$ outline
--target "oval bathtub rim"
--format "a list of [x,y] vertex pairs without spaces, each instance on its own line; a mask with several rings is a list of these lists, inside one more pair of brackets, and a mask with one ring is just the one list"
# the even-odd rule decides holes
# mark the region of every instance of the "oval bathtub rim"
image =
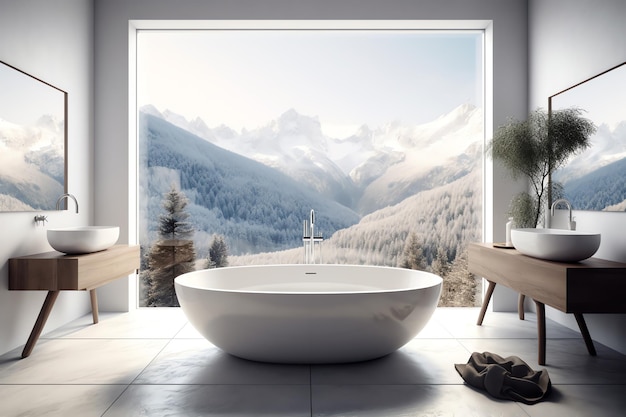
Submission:
[[367,268],[418,272],[425,275],[428,281],[425,285],[409,287],[387,289],[363,290],[337,291],[281,291],[237,289],[226,289],[188,284],[184,278],[209,272],[212,269],[205,269],[193,271],[177,276],[174,280],[174,284],[189,288],[222,293],[271,295],[274,296],[291,295],[306,296],[318,296],[322,295],[329,296],[345,296],[353,294],[357,295],[391,293],[399,293],[423,290],[443,285],[443,279],[439,276],[433,273],[427,271],[387,266],[348,264],[270,264],[266,265],[250,265],[232,266],[217,268],[217,270],[250,269],[258,268],[283,267],[343,267]]

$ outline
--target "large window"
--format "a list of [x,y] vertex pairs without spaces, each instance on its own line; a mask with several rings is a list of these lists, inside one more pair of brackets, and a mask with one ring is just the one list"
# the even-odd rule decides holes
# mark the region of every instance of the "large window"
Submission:
[[175,297],[167,294],[175,275],[193,269],[231,265],[304,262],[303,223],[315,209],[315,228],[324,238],[316,260],[326,263],[372,264],[427,269],[441,275],[461,298],[443,300],[444,305],[476,305],[477,282],[466,269],[466,248],[469,241],[480,241],[482,230],[484,118],[484,32],[477,30],[271,30],[140,30],[137,34],[137,83],[139,178],[139,240],[145,255],[139,286],[140,305],[176,305]]

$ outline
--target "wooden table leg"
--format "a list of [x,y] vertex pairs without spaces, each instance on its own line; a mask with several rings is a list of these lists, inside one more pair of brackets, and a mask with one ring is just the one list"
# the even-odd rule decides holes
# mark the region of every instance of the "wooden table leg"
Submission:
[[495,288],[496,284],[495,282],[488,281],[489,285],[486,293],[483,302],[477,323],[477,325],[481,326],[489,303]]
[[35,324],[32,330],[28,340],[22,353],[22,358],[25,358],[29,356],[38,340],[41,333],[49,316],[54,304],[60,292],[61,291],[49,291],[39,314]]
[[520,293],[518,297],[518,313],[520,321],[525,319],[524,305],[525,299],[525,295]]
[[537,313],[538,344],[538,365],[545,365],[546,361],[546,332],[545,309],[545,304],[542,303],[535,300],[535,302]]
[[592,357],[597,355],[595,348],[582,313],[574,313],[577,322],[582,335],[586,345],[588,352]]
[[92,309],[93,323],[96,324],[99,322],[98,311],[98,303],[97,298],[96,289],[92,289],[88,291],[90,292],[91,305]]

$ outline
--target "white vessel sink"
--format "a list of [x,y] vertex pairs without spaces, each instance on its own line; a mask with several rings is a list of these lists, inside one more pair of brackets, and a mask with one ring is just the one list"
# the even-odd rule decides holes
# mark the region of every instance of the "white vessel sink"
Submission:
[[513,229],[511,232],[511,239],[514,247],[523,254],[534,257],[547,260],[565,262],[577,262],[591,257],[598,250],[601,239],[601,235],[597,233],[593,233],[556,229],[526,228],[528,229]]
[[115,226],[84,226],[80,227],[72,227],[56,229],[49,229],[47,232],[47,238],[50,245],[57,251],[69,254],[78,254],[95,252],[107,249],[115,244],[119,237],[119,227]]

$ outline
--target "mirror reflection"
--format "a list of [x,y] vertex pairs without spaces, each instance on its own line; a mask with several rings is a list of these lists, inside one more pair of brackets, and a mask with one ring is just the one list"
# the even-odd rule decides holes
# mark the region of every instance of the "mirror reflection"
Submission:
[[596,132],[591,138],[591,147],[570,159],[568,163],[553,174],[552,179],[560,183],[564,188],[564,196],[578,210],[611,211],[626,211],[626,183],[623,179],[626,175],[626,94],[626,62],[621,64],[549,97],[549,111],[573,107],[584,109],[584,116],[594,122],[597,128]]
[[67,99],[67,93],[6,63],[0,61],[0,139],[0,212],[54,210],[57,198],[66,192],[66,188]]

